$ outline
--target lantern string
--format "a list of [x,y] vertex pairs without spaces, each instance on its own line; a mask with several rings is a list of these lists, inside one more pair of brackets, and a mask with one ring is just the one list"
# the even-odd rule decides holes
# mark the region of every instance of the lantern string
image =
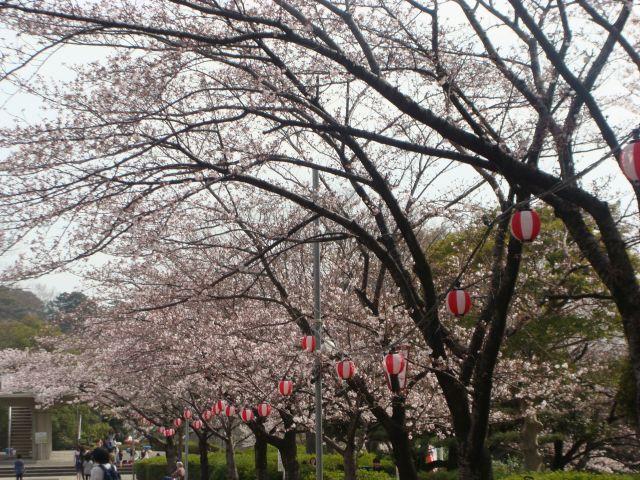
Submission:
[[[540,200],[546,196],[551,195],[563,189],[571,183],[581,178],[596,168],[607,159],[613,155],[617,155],[621,150],[620,145],[624,145],[627,141],[633,137],[633,133],[629,133],[621,139],[618,146],[610,150],[582,170],[558,182],[549,189],[531,196],[533,197],[522,201],[514,203],[508,207],[487,224],[485,231],[456,277],[447,290],[447,293],[456,287],[454,286],[460,283],[461,278],[469,268],[474,257],[487,240],[492,229],[501,221],[514,210],[528,206],[532,201]],[[419,328],[429,319],[429,315],[439,308],[446,295],[441,295],[439,299],[426,311],[424,317],[417,322],[414,322],[407,333],[389,345],[388,350],[393,349],[405,341]],[[437,333],[443,327],[441,322],[434,333]]]

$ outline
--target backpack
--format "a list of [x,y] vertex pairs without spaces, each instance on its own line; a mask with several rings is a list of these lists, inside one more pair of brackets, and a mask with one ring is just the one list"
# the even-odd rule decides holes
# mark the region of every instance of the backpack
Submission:
[[103,480],[121,480],[120,474],[119,473],[113,465],[111,465],[111,468],[107,469],[104,464],[99,465],[99,466],[103,472]]

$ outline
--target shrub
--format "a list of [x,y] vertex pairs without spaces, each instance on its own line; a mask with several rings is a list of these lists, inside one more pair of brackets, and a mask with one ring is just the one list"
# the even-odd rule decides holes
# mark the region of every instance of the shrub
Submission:
[[[496,480],[522,480],[528,477],[532,480],[640,480],[640,475],[613,475],[579,472],[505,473],[496,468],[495,475]],[[150,458],[135,464],[136,475],[139,480],[160,480],[166,475],[166,458],[162,456]],[[255,480],[254,451],[251,449],[236,452],[236,463],[240,480]],[[395,467],[391,459],[387,457],[381,457],[382,472],[376,472],[359,468],[357,472],[358,480],[395,480]],[[328,454],[324,456],[324,480],[344,480],[344,467],[341,454]],[[218,451],[208,454],[210,472],[209,480],[226,480],[226,460],[224,451]],[[298,457],[300,464],[300,475],[302,480],[315,480],[315,467],[308,461],[315,455],[311,454],[299,453]],[[421,470],[418,474],[418,480],[457,480],[457,472],[453,471],[425,472]],[[269,480],[282,480],[282,473],[277,471],[277,450],[270,446],[267,452]],[[191,480],[200,480],[200,460],[198,455],[189,455],[189,472]],[[369,453],[358,456],[358,463],[360,467],[371,466],[376,455]]]
[[636,480],[640,479],[640,475],[636,474],[632,474],[628,475],[624,474],[601,474],[585,472],[569,472],[562,471],[560,472],[538,472],[511,474],[501,477],[500,480],[522,480],[528,478],[534,480]]
[[[511,473],[507,474],[501,473],[494,472],[496,480],[591,480],[640,480],[640,475],[634,474],[630,475],[618,474],[601,474],[585,472],[572,472],[568,471],[556,472],[537,472]],[[439,472],[419,472],[419,480],[457,480],[457,471],[448,472],[444,470]]]
[[419,480],[457,480],[458,476],[457,471],[449,471],[443,470],[445,471],[431,472],[419,471],[418,476]]
[[136,477],[140,480],[158,480],[163,478],[166,474],[166,465],[167,467],[166,457],[162,456],[157,457],[152,457],[135,463],[135,467]]

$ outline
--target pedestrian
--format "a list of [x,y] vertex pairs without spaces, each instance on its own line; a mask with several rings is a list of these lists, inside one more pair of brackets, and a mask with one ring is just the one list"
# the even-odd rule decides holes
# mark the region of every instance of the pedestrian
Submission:
[[116,439],[116,435],[115,430],[111,429],[108,434],[107,439],[104,445],[108,450],[110,450],[114,448],[116,448],[116,442],[115,437]]
[[185,476],[185,471],[184,464],[181,462],[176,462],[176,468],[172,474],[171,473],[171,477],[177,480],[184,480]]
[[91,470],[90,476],[90,480],[120,480],[120,475],[115,465],[110,462],[110,456],[108,451],[103,448],[96,448],[93,452],[92,457],[95,464]]
[[25,470],[25,465],[23,460],[21,454],[18,454],[16,459],[14,463],[14,467],[16,478],[16,480],[23,480],[23,478]]
[[85,451],[84,447],[80,446],[81,445],[76,445],[74,452],[74,466],[76,474],[76,480],[83,480],[83,471],[82,464]]
[[93,462],[91,453],[87,452],[84,457],[83,462],[83,470],[84,480],[88,480],[90,479],[91,471],[94,465],[94,462]]

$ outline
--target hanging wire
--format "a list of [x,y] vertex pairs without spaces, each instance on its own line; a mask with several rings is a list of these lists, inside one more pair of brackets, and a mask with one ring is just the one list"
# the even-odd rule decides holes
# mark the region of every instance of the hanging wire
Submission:
[[[619,153],[622,148],[619,146],[614,149],[611,149],[595,161],[582,170],[567,178],[558,182],[549,189],[534,195],[530,198],[518,202],[511,205],[489,222],[481,238],[478,242],[460,271],[446,292],[452,290],[469,268],[474,257],[487,240],[492,229],[497,224],[513,211],[528,206],[531,202],[539,200],[548,195],[556,193],[593,170],[610,157]],[[399,339],[393,342],[389,347],[390,350],[398,346],[403,342],[429,319],[429,315],[440,307],[442,300],[438,300],[427,311],[421,320],[414,322],[409,331]],[[636,136],[640,132],[640,128],[634,130],[621,139],[620,145],[624,145],[629,139]],[[436,333],[441,329],[442,323],[440,322],[435,332]]]
[[[579,172],[558,182],[552,187],[529,198],[512,204],[499,214],[490,222],[488,223],[482,236],[465,262],[462,268],[452,283],[447,290],[447,292],[451,291],[460,281],[462,277],[469,268],[474,257],[487,240],[492,230],[497,224],[508,216],[510,216],[512,211],[527,207],[533,202],[541,199],[548,195],[556,193],[587,174],[593,170],[610,157],[619,153],[622,148],[619,146],[614,149],[611,149],[595,161]],[[422,319],[413,323],[408,332],[401,337],[390,344],[384,351],[392,351],[408,339],[417,329],[422,327],[429,319],[429,316],[439,308],[445,295],[438,300],[426,311]],[[622,138],[619,145],[624,145],[629,139],[634,138],[639,134],[640,128],[637,128]],[[439,332],[442,327],[441,321],[434,333]]]

